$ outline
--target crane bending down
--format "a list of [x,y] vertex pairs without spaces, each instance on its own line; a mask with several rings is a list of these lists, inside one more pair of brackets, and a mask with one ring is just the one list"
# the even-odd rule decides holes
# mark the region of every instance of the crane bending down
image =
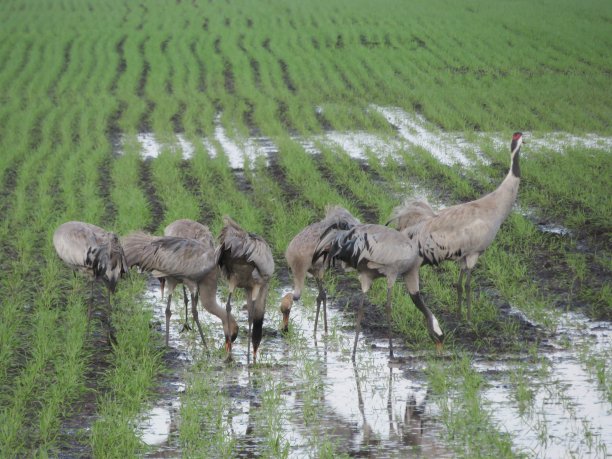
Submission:
[[477,200],[445,208],[436,214],[427,202],[420,200],[408,201],[395,209],[388,223],[396,222],[397,228],[408,235],[418,246],[419,256],[423,259],[423,263],[435,265],[445,260],[457,260],[461,269],[457,285],[458,311],[461,315],[464,275],[467,310],[467,320],[471,320],[471,272],[480,256],[493,241],[501,225],[508,216],[516,199],[520,180],[519,154],[522,143],[522,133],[515,132],[511,141],[511,163],[509,172],[497,189]]
[[352,355],[354,362],[363,313],[364,300],[374,280],[381,277],[387,277],[387,287],[386,313],[388,325],[389,351],[390,358],[393,358],[391,322],[391,295],[393,285],[398,277],[403,277],[407,289],[414,304],[424,316],[429,334],[439,351],[442,346],[444,336],[437,319],[424,303],[419,290],[419,276],[420,258],[416,246],[407,235],[386,226],[373,224],[356,225],[348,231],[332,231],[323,235],[314,253],[313,262],[323,257],[327,267],[336,259],[357,270],[362,292],[356,322],[356,332]]
[[161,237],[154,236],[141,232],[137,232],[124,237],[122,241],[126,256],[127,262],[130,267],[138,265],[142,270],[152,272],[155,277],[165,277],[169,289],[166,311],[166,345],[168,345],[172,294],[176,286],[182,282],[190,290],[192,306],[192,314],[204,346],[207,346],[198,316],[197,304],[200,300],[204,308],[212,314],[220,318],[224,326],[226,352],[231,352],[232,343],[236,338],[238,331],[238,327],[235,319],[216,303],[217,275],[213,242],[205,243],[200,240],[167,236]]
[[[319,259],[313,262],[313,256],[318,243],[324,233],[334,230],[346,230],[360,223],[349,211],[339,206],[327,206],[325,218],[306,227],[295,236],[289,244],[285,253],[285,257],[292,272],[294,284],[293,301],[297,301],[300,299],[306,276],[309,275],[315,278],[318,290],[317,303],[314,328],[314,333],[316,333],[320,307],[323,303],[324,332],[328,332],[326,307],[327,297],[323,282],[325,269],[323,259]],[[283,300],[283,332],[288,329],[289,316],[291,308],[291,303],[287,295]]]
[[246,231],[228,216],[223,217],[224,225],[218,239],[219,243],[216,254],[216,262],[228,282],[229,291],[226,306],[227,315],[231,314],[231,297],[236,287],[245,289],[249,324],[247,359],[250,360],[250,354],[251,342],[253,347],[253,361],[256,362],[257,351],[262,338],[264,317],[269,283],[274,271],[274,262],[271,249],[267,242],[261,237]]
[[[196,221],[188,219],[179,219],[169,224],[164,230],[164,236],[169,236],[196,239],[206,244],[210,244],[214,248],[214,238],[208,227]],[[183,283],[183,294],[185,309],[185,322],[181,331],[184,330],[190,330],[190,327],[188,323],[188,298],[185,286]],[[159,277],[162,301],[164,297],[165,281],[165,277]]]
[[[115,292],[116,286],[121,276],[128,271],[128,268],[122,247],[116,234],[107,231],[95,225],[77,221],[69,221],[59,226],[53,236],[53,242],[56,252],[63,262],[76,271],[84,273],[91,278],[92,294],[93,298],[93,282],[102,280],[109,292],[108,301],[110,306],[110,294]],[[91,318],[92,305],[90,301],[88,309],[88,318]]]

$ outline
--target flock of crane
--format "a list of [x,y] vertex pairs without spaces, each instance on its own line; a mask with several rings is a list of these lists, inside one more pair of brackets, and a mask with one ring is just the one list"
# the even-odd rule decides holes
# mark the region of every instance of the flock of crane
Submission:
[[[389,353],[393,358],[391,323],[391,290],[397,278],[402,277],[413,303],[424,315],[428,332],[438,351],[442,347],[444,336],[437,319],[424,302],[419,291],[419,268],[424,264],[437,264],[445,260],[457,260],[461,266],[457,285],[458,309],[460,315],[464,292],[468,321],[471,316],[471,272],[479,257],[492,242],[503,221],[507,218],[516,199],[520,180],[519,155],[523,139],[521,132],[515,132],[511,141],[511,164],[509,172],[497,189],[477,200],[443,209],[437,213],[423,200],[408,201],[396,208],[386,225],[363,224],[342,207],[329,205],[325,218],[304,228],[288,245],[285,256],[293,275],[294,289],[282,298],[283,329],[287,330],[292,303],[299,300],[307,275],[314,277],[318,288],[315,334],[321,305],[323,309],[324,328],[327,333],[327,298],[323,280],[325,271],[338,262],[345,268],[356,270],[361,285],[362,295],[356,319],[356,332],[352,354],[354,361],[366,296],[374,280],[384,276],[387,281],[386,316],[388,325]],[[192,220],[178,220],[165,227],[164,236],[155,236],[139,231],[120,238],[115,234],[91,224],[73,221],[62,224],[54,233],[53,242],[59,257],[72,269],[86,273],[93,280],[103,280],[109,291],[109,301],[121,276],[135,265],[160,280],[163,299],[165,287],[168,292],[167,296],[165,338],[168,345],[172,294],[180,282],[190,293],[192,315],[202,341],[207,346],[198,316],[198,303],[222,320],[227,354],[231,358],[232,344],[238,333],[237,323],[232,313],[231,299],[236,287],[246,291],[248,322],[248,343],[247,358],[250,362],[251,344],[254,363],[260,343],[269,284],[274,272],[274,261],[269,244],[260,236],[246,231],[226,215],[224,225],[216,241],[208,227]],[[227,280],[228,298],[224,309],[216,300],[218,278],[220,274]],[[187,321],[187,296],[185,291],[185,316]]]

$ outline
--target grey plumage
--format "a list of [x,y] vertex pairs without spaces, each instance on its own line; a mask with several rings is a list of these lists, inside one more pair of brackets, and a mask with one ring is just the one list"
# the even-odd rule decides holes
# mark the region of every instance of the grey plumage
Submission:
[[508,174],[496,190],[476,200],[443,209],[436,213],[424,200],[409,200],[394,210],[389,223],[395,222],[398,228],[417,244],[419,255],[425,264],[437,264],[445,260],[458,260],[460,267],[460,274],[457,286],[458,298],[458,308],[460,313],[463,290],[463,279],[465,275],[465,286],[468,321],[471,316],[471,272],[479,257],[493,241],[501,225],[508,216],[516,199],[520,180],[519,157],[522,140],[522,134],[518,132],[513,135],[511,146],[511,165]]
[[374,280],[381,277],[387,277],[387,296],[386,309],[390,354],[393,358],[391,323],[391,293],[393,285],[398,277],[402,277],[414,304],[424,315],[429,333],[438,348],[442,345],[444,337],[436,318],[424,304],[419,291],[419,274],[420,260],[416,246],[407,235],[386,226],[373,224],[357,225],[346,231],[331,231],[323,235],[314,253],[313,262],[323,257],[327,266],[338,260],[357,270],[362,291],[362,296],[356,321],[356,334],[353,348],[352,359],[355,360],[356,347],[363,315],[363,306],[365,298]]
[[[314,277],[318,288],[317,305],[315,320],[314,331],[316,333],[320,307],[323,303],[324,330],[327,334],[326,293],[323,283],[324,269],[322,258],[313,263],[313,255],[322,234],[334,230],[346,230],[360,223],[349,211],[339,206],[327,206],[325,218],[306,227],[295,236],[288,245],[285,253],[285,257],[292,272],[294,284],[293,301],[299,301],[307,274]],[[283,312],[283,330],[287,329],[291,307],[287,299]]]
[[84,273],[93,280],[102,281],[110,292],[114,292],[119,279],[128,269],[123,250],[117,235],[92,224],[76,221],[69,221],[58,227],[53,236],[53,243],[58,256],[69,266],[74,270]]
[[[181,219],[171,222],[164,230],[164,236],[172,236],[199,240],[204,243],[210,245],[214,250],[214,238],[208,227],[196,221],[188,219]],[[188,303],[187,294],[183,283],[183,288],[185,311],[185,322],[182,330],[189,329],[188,321]],[[162,300],[164,296],[164,290],[166,281],[166,277],[158,277],[154,271],[153,275],[159,278]]]
[[133,266],[138,265],[142,270],[152,272],[155,276],[164,277],[169,285],[169,291],[166,312],[166,344],[168,344],[169,333],[170,307],[173,290],[179,282],[184,283],[190,291],[192,306],[192,314],[203,343],[206,344],[199,320],[197,307],[198,301],[202,302],[203,307],[209,312],[222,320],[224,326],[226,350],[231,351],[231,344],[237,336],[238,329],[235,319],[216,303],[217,275],[214,248],[211,241],[207,242],[194,239],[169,236],[159,237],[140,232],[136,232],[124,237],[122,241],[128,265]]
[[228,216],[223,217],[224,225],[219,236],[215,259],[218,266],[228,282],[229,295],[226,305],[227,314],[231,314],[231,298],[235,288],[245,288],[248,313],[249,331],[249,342],[247,354],[247,359],[250,359],[250,346],[253,345],[253,359],[255,363],[257,352],[262,336],[267,295],[270,281],[274,271],[274,262],[271,249],[265,240],[257,235],[246,231]]

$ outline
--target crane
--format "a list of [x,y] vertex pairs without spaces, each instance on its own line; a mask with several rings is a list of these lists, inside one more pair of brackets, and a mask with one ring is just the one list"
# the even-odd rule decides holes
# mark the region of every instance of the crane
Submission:
[[269,245],[264,239],[257,235],[246,231],[228,216],[223,216],[224,225],[218,238],[218,245],[215,258],[217,265],[227,280],[229,292],[226,307],[227,314],[231,314],[231,299],[235,288],[245,288],[248,314],[248,341],[247,360],[250,361],[250,355],[251,343],[253,347],[253,360],[256,364],[257,351],[262,338],[264,317],[269,283],[274,272],[274,262],[272,252]]

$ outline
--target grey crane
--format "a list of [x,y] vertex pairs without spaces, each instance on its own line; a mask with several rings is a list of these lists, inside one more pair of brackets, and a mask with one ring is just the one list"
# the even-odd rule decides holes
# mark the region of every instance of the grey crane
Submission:
[[[195,239],[199,240],[206,244],[210,244],[214,249],[214,238],[208,227],[196,221],[188,219],[180,219],[168,224],[164,230],[164,236],[171,236]],[[183,326],[183,330],[189,330],[190,328],[188,321],[188,299],[186,290],[183,283],[183,294],[185,309],[185,322]],[[159,277],[162,300],[164,296],[165,280],[164,277]]]
[[130,267],[138,265],[142,270],[152,272],[154,276],[165,278],[169,289],[166,311],[166,332],[165,337],[167,346],[169,339],[169,325],[171,314],[171,304],[172,294],[176,286],[181,282],[186,285],[190,292],[192,307],[192,314],[202,340],[206,347],[206,343],[199,319],[197,305],[199,300],[208,312],[220,318],[224,326],[226,352],[231,353],[232,342],[236,339],[238,328],[235,319],[216,303],[216,294],[218,273],[216,268],[214,247],[211,240],[207,244],[201,240],[168,236],[159,237],[140,232],[136,232],[122,238],[122,243],[125,251],[127,262]]
[[420,258],[416,244],[405,234],[383,225],[371,224],[359,224],[349,230],[341,231],[332,231],[323,235],[314,253],[313,262],[323,257],[327,267],[337,259],[357,271],[362,291],[362,295],[356,320],[356,332],[351,360],[355,361],[356,348],[363,316],[363,307],[366,296],[374,280],[386,276],[387,286],[386,314],[388,325],[389,351],[390,358],[393,358],[393,352],[391,322],[391,295],[393,285],[398,277],[402,277],[414,304],[424,316],[429,334],[439,351],[442,346],[444,336],[437,319],[424,303],[419,290],[419,276]]
[[511,142],[511,163],[509,172],[496,190],[476,200],[446,208],[435,213],[428,203],[422,200],[408,201],[395,209],[389,222],[396,222],[397,228],[408,235],[417,244],[420,256],[425,264],[436,265],[445,260],[455,260],[459,262],[460,272],[457,287],[459,315],[461,310],[463,291],[463,279],[465,275],[465,289],[467,309],[467,320],[471,320],[471,273],[479,257],[493,241],[501,225],[508,216],[516,199],[520,181],[519,155],[523,140],[521,132],[514,132]]
[[216,257],[216,262],[228,282],[228,297],[226,305],[227,314],[231,314],[231,298],[235,288],[243,288],[246,292],[249,331],[248,338],[247,360],[250,361],[250,354],[251,342],[253,347],[253,360],[256,364],[257,351],[262,338],[264,317],[269,283],[274,272],[274,262],[272,252],[267,242],[258,235],[247,232],[228,216],[223,216],[224,225],[219,236]]
[[[342,207],[336,205],[327,207],[325,218],[306,227],[297,234],[288,245],[285,253],[285,257],[292,272],[294,284],[293,301],[299,301],[307,275],[314,277],[318,289],[317,304],[314,328],[314,333],[316,333],[320,307],[323,303],[324,332],[328,332],[327,319],[327,297],[323,282],[325,269],[322,258],[313,263],[313,254],[323,233],[336,229],[345,230],[360,223],[349,211]],[[283,305],[283,330],[287,331],[291,304],[287,299]]]
[[[93,224],[77,221],[69,221],[59,226],[53,234],[53,243],[56,251],[61,260],[74,270],[86,274],[92,280],[92,297],[94,281],[102,280],[109,292],[108,301],[110,306],[110,294],[115,292],[116,286],[121,276],[128,271],[128,267],[121,244],[117,235]],[[90,318],[92,306],[91,301],[88,310],[88,318]]]

